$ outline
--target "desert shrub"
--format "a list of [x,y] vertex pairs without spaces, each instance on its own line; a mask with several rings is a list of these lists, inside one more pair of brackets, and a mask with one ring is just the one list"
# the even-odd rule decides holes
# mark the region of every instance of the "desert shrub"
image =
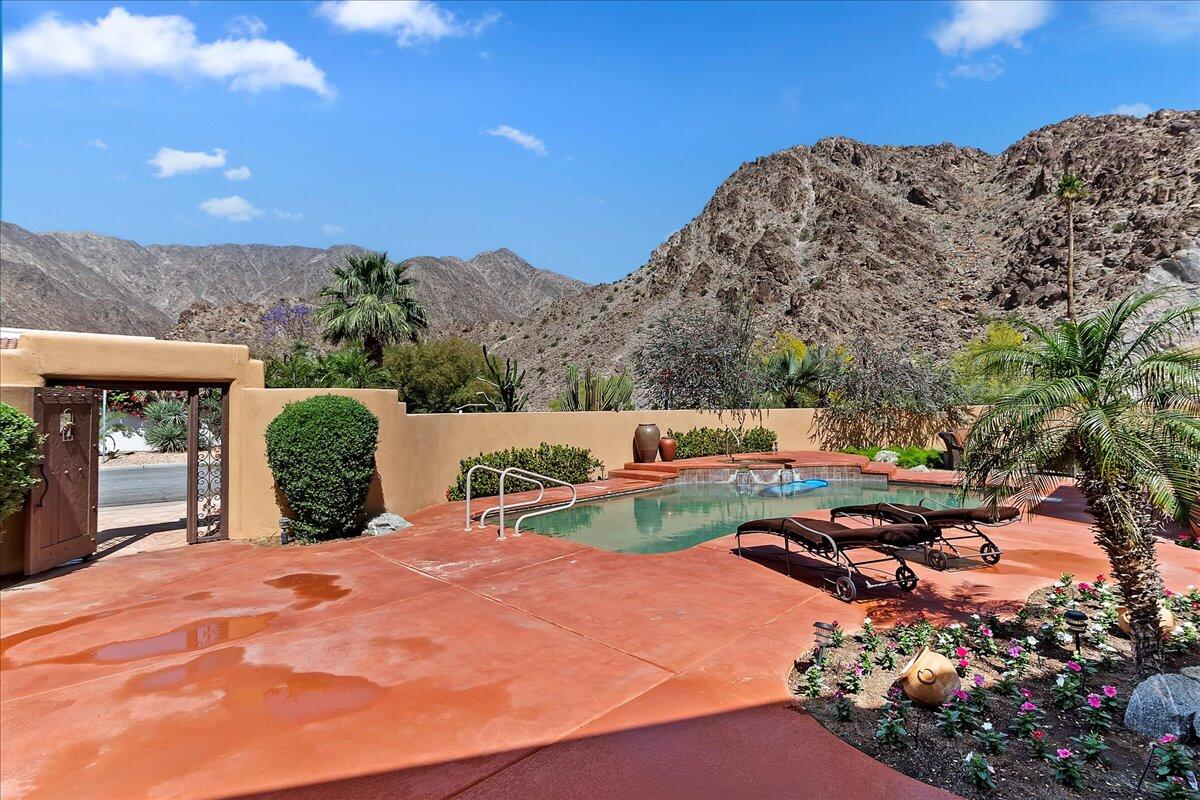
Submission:
[[[937,449],[914,446],[895,448],[885,448],[892,450],[898,454],[899,458],[897,465],[902,468],[909,469],[919,466],[925,466],[931,468],[940,468],[942,461],[942,452]],[[849,447],[843,448],[842,452],[863,456],[872,459],[884,448],[876,446],[870,447]]]
[[170,398],[159,398],[146,404],[144,410],[144,437],[150,447],[159,452],[181,452],[186,450],[188,437],[187,420],[188,414],[186,404],[181,400]]
[[[533,448],[517,448],[487,453],[460,461],[460,471],[455,482],[447,489],[447,499],[452,500],[465,500],[466,478],[468,470],[476,464],[483,464],[499,469],[514,466],[571,483],[583,483],[590,480],[592,472],[601,465],[589,449],[565,445],[554,445],[543,443]],[[495,495],[499,493],[499,476],[480,469],[472,477],[472,497]],[[517,491],[523,491],[531,487],[527,484],[517,481],[506,481],[506,493],[511,486]]]
[[40,460],[39,449],[41,438],[37,431],[37,425],[31,417],[7,404],[0,402],[0,525],[21,507],[29,489],[39,482],[32,471]]
[[775,449],[778,435],[773,431],[759,426],[744,430],[740,443],[734,431],[704,427],[698,427],[682,433],[668,430],[667,435],[675,439],[677,444],[677,458],[688,458],[704,456],[721,455],[728,453],[767,452]]
[[460,407],[484,402],[479,392],[487,393],[491,387],[480,377],[487,371],[482,349],[479,344],[457,338],[431,340],[412,345],[392,347],[385,350],[384,367],[398,391],[400,400],[406,403],[408,412],[450,412]]
[[276,484],[286,500],[292,515],[293,531],[302,539],[317,540],[354,535],[361,530],[366,498],[375,469],[375,455],[378,433],[378,418],[358,401],[337,395],[323,395],[288,404],[270,424],[266,432],[267,456]]
[[264,364],[265,385],[269,388],[386,388],[390,383],[389,376],[384,370],[371,362],[362,348],[354,345],[327,352],[320,352],[304,342],[297,341],[284,355],[266,357]]

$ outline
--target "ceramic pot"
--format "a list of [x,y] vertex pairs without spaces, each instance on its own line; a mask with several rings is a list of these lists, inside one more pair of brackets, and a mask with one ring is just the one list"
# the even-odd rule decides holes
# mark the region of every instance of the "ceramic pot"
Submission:
[[675,439],[671,437],[661,437],[659,441],[659,452],[662,462],[668,462],[673,461],[675,457],[677,448],[677,444]]
[[[1162,637],[1165,638],[1171,635],[1176,625],[1176,620],[1172,612],[1166,608],[1160,605],[1160,629]],[[1130,613],[1127,607],[1122,606],[1118,609],[1117,624],[1120,629],[1126,636],[1130,636],[1132,627],[1130,620]]]
[[908,697],[914,701],[930,707],[940,706],[949,700],[953,693],[960,688],[960,679],[951,660],[927,647],[923,647],[904,668],[896,682]]
[[661,433],[657,425],[652,423],[642,423],[635,429],[634,442],[635,462],[640,463],[651,463],[656,461]]

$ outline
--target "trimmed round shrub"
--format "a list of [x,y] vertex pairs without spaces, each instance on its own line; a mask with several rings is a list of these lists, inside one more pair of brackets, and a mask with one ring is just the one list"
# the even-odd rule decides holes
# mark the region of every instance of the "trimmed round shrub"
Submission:
[[276,484],[286,500],[292,516],[292,530],[300,539],[319,540],[357,535],[362,528],[366,498],[376,466],[375,455],[379,425],[377,417],[357,400],[337,395],[323,395],[288,404],[270,424],[266,432],[267,456]]
[[40,460],[39,447],[41,438],[38,433],[35,421],[28,415],[5,403],[0,403],[0,525],[23,505],[29,489],[40,482],[34,474],[34,469]]

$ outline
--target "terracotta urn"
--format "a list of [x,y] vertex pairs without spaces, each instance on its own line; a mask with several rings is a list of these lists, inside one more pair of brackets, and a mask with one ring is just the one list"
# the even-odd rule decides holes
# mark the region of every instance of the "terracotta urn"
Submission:
[[955,691],[960,688],[960,680],[952,660],[924,646],[904,668],[896,682],[910,699],[927,706],[939,706],[948,701]]
[[659,452],[662,462],[668,462],[673,461],[675,457],[677,448],[676,440],[672,437],[661,437],[659,441]]
[[635,462],[640,463],[650,463],[655,462],[658,452],[661,434],[657,425],[652,423],[642,423],[636,428],[634,436],[634,444]]
[[[1168,609],[1160,605],[1159,615],[1160,617],[1160,627],[1161,635],[1165,638],[1171,635],[1176,625],[1176,620],[1172,612]],[[1130,611],[1127,607],[1122,606],[1118,609],[1117,624],[1121,631],[1128,637],[1131,633]]]

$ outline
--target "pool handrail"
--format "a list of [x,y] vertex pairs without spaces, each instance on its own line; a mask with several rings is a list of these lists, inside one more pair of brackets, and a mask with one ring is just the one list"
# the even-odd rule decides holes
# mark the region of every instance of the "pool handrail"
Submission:
[[[520,516],[514,525],[513,537],[520,537],[520,529],[521,523],[528,518],[566,509],[573,507],[576,503],[578,498],[578,493],[575,485],[555,478],[515,467],[511,467],[505,472],[510,472],[519,478],[527,480],[531,478],[547,481],[568,488],[572,494],[570,500],[564,503],[535,509]],[[501,523],[500,534],[503,539],[503,525],[501,517]],[[503,487],[504,478],[502,475],[501,482]]]
[[479,517],[479,528],[484,529],[487,515],[492,512],[499,512],[500,527],[503,534],[503,522],[505,509],[509,510],[531,506],[540,503],[545,494],[545,486],[540,480],[519,476],[515,476],[520,480],[536,485],[539,491],[537,497],[531,500],[505,504],[505,477],[517,467],[509,467],[499,473],[501,476],[499,497],[499,504],[485,509]]
[[[539,505],[545,495],[545,481],[567,487],[571,492],[571,499],[565,503],[550,506],[532,511],[519,517],[514,527],[513,537],[520,536],[520,525],[526,518],[572,507],[576,503],[578,496],[576,488],[573,484],[512,465],[502,470],[489,465],[477,464],[468,469],[465,485],[465,519],[464,530],[471,530],[471,480],[475,469],[481,469],[500,476],[499,487],[498,504],[485,509],[479,517],[479,528],[484,529],[487,515],[492,512],[498,512],[498,538],[505,539],[505,511]],[[536,485],[539,491],[536,498],[509,504],[505,503],[506,481],[510,475],[517,480]]]

